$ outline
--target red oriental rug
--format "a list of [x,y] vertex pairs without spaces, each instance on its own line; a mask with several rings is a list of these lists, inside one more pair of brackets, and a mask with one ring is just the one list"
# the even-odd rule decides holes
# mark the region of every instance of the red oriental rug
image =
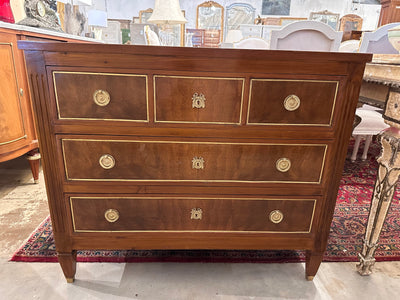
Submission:
[[[373,187],[375,181],[377,168],[376,156],[379,156],[380,149],[377,143],[372,144],[369,151],[368,159],[362,162],[358,160],[353,164],[349,158],[353,149],[353,143],[350,144],[339,191],[327,249],[323,261],[358,261],[357,255],[361,250]],[[256,250],[249,251],[237,250],[230,251],[222,250],[96,250],[94,251],[78,251],[77,262],[249,262],[256,263],[289,262],[300,262],[305,260],[305,251],[273,250],[266,251]],[[25,243],[12,257],[10,261],[39,262],[57,262],[50,217],[48,217],[32,234]],[[375,255],[376,261],[400,260],[400,187],[396,192],[381,235],[378,248]],[[360,152],[364,149],[360,147]]]

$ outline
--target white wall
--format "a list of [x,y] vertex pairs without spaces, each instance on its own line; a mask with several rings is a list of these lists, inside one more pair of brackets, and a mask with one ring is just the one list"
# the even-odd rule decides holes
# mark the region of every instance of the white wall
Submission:
[[[352,0],[291,0],[290,16],[297,17],[309,17],[310,13],[319,11],[328,10],[334,13],[339,13],[340,17],[346,14],[355,14],[360,15],[363,19],[363,30],[372,30],[376,29],[378,23],[381,5],[356,5],[352,4]],[[139,17],[139,10],[144,10],[148,8],[154,8],[154,0],[93,0],[96,9],[103,9],[107,7],[108,18],[113,19],[127,19],[132,20],[132,17]],[[188,22],[185,28],[195,28],[196,24],[196,6],[207,0],[180,0],[181,9],[185,11]],[[255,15],[261,15],[262,4],[262,0],[215,0],[224,7],[234,3],[246,3],[252,5],[256,10]]]

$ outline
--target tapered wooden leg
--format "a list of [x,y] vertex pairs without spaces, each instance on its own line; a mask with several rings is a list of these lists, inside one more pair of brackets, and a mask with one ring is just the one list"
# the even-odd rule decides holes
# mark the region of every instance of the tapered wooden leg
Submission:
[[41,157],[39,152],[38,154],[38,149],[34,149],[34,150],[28,152],[27,154],[27,158],[30,166],[34,181],[34,183],[38,183],[39,181],[39,173],[40,159]]
[[306,278],[308,281],[312,281],[318,270],[323,258],[323,253],[315,252],[308,250],[306,252],[306,268],[305,272]]
[[76,271],[76,261],[77,251],[74,250],[74,251],[66,253],[58,253],[58,259],[62,269],[65,277],[68,283],[73,283]]

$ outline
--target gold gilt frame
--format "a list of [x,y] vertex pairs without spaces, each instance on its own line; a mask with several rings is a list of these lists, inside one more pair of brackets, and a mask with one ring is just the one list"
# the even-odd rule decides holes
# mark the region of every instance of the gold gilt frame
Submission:
[[[153,12],[153,9],[151,8],[147,8],[149,9],[139,11],[139,23],[142,24],[147,23],[148,18],[150,17]],[[185,24],[181,24],[180,27],[180,46],[184,47],[185,35],[184,37],[185,31]],[[183,15],[185,16],[185,12],[186,11],[182,10]],[[179,26],[177,25],[172,25],[175,26]],[[157,26],[159,26],[158,23]]]
[[322,22],[328,25],[333,29],[337,31],[339,27],[339,18],[340,14],[336,13],[333,13],[327,10],[323,10],[325,11],[315,12],[311,12],[310,15],[309,20],[318,21]]
[[219,30],[221,31],[220,38],[221,41],[223,41],[224,17],[224,7],[218,3],[213,1],[207,1],[202,3],[197,6],[196,15],[196,28],[199,29],[208,29],[206,28],[199,28],[199,21],[198,23],[199,17],[199,11],[200,7],[216,7],[221,9],[221,25]]
[[149,9],[139,11],[139,23],[147,23],[147,21],[153,12],[153,9],[151,8],[147,8]]

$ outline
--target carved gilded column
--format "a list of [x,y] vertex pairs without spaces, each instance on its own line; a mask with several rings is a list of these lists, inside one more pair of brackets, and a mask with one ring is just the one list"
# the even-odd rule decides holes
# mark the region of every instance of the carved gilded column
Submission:
[[375,262],[374,254],[377,247],[380,234],[389,208],[395,191],[396,185],[400,175],[400,91],[392,91],[389,95],[384,115],[385,122],[392,127],[385,130],[378,135],[378,140],[382,148],[381,153],[378,159],[379,167],[373,193],[365,236],[362,251],[359,255],[360,262],[357,266],[358,272],[362,275],[367,275],[371,274],[373,266]]

